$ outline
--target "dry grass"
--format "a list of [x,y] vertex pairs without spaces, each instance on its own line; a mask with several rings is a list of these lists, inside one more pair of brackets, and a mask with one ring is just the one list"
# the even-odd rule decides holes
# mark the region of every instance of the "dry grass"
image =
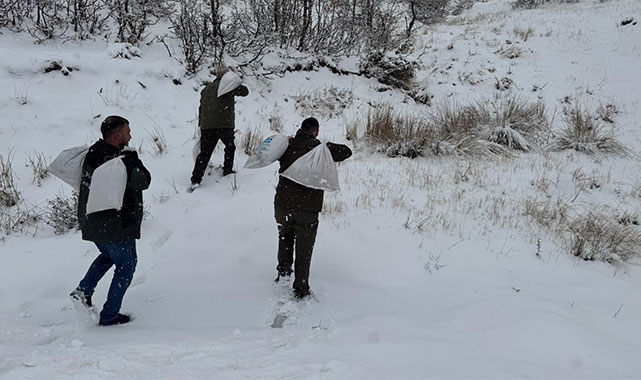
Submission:
[[17,205],[16,207],[8,208],[4,208],[0,207],[0,230],[4,232],[7,236],[13,233],[27,234],[35,236],[39,230],[43,216],[42,210],[36,206],[23,207],[22,205]]
[[161,129],[156,127],[152,132],[148,132],[152,141],[152,147],[154,154],[159,155],[159,156],[167,153],[168,144],[165,136]]
[[576,256],[586,260],[592,260],[605,261],[609,263],[621,263],[641,258],[641,231],[637,226],[620,223],[615,219],[592,211],[572,221],[568,226],[569,231],[572,235],[570,250]]
[[51,175],[47,170],[48,162],[47,164],[46,159],[42,153],[34,152],[33,156],[29,155],[26,162],[26,166],[32,168],[33,178],[32,182],[40,186],[45,179]]
[[524,42],[525,42],[531,37],[534,35],[535,31],[533,28],[529,27],[527,28],[515,27],[513,30],[513,34],[519,38]]
[[485,139],[512,149],[528,152],[538,149],[544,138],[549,132],[549,124],[543,103],[531,103],[520,97],[496,98],[489,104],[485,103],[478,103],[476,107],[478,115],[478,123],[483,127]]
[[566,109],[563,121],[564,123],[562,130],[555,138],[549,148],[556,151],[569,150],[574,150],[583,153],[593,155],[597,154],[631,156],[631,151],[616,139],[612,130],[608,130],[599,120],[579,105],[576,104],[571,108]]
[[250,129],[244,134],[241,143],[241,145],[245,154],[250,155],[254,153],[259,145],[265,138],[263,134],[260,129],[261,128],[255,127],[257,128]]
[[426,119],[413,115],[402,115],[394,110],[390,105],[381,105],[368,112],[364,133],[367,140],[374,145],[376,150],[380,152],[384,152],[388,157],[404,156],[412,158],[424,155],[425,150],[428,142],[434,140],[435,135],[435,131]]
[[0,155],[0,206],[7,207],[11,207],[16,205],[20,199],[20,195],[15,186],[14,172],[12,166],[13,155],[11,151],[6,158]]

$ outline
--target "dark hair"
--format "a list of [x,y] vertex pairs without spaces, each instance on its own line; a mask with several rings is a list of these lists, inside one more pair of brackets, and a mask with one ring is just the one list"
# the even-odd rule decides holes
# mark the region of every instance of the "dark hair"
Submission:
[[317,119],[312,117],[308,118],[307,118],[302,122],[301,129],[306,132],[317,132],[319,129],[319,123]]
[[124,125],[129,124],[128,120],[120,116],[113,115],[108,117],[102,122],[101,127],[101,131],[103,138],[108,137],[113,132]]

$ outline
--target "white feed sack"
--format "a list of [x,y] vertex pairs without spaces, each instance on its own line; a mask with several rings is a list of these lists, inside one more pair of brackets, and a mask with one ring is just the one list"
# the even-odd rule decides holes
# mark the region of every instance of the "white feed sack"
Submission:
[[226,72],[220,80],[217,96],[219,97],[234,90],[240,86],[242,82],[238,75],[230,71]]
[[282,135],[274,135],[269,137],[268,137],[257,147],[255,152],[250,156],[244,166],[244,168],[252,169],[261,168],[269,165],[278,160],[285,152],[289,144],[289,138]]
[[298,159],[286,170],[281,175],[295,182],[311,188],[329,191],[336,191],[340,190],[337,168],[337,166],[333,159],[330,151],[326,144],[323,143],[318,146]]
[[127,173],[126,168],[120,157],[118,157],[108,161],[97,168],[93,173],[88,198],[86,209],[86,214],[90,214],[96,212],[111,209],[121,210],[127,181]]
[[89,149],[89,146],[79,146],[77,147],[69,148],[60,153],[47,168],[47,171],[73,187],[78,192],[81,183],[82,169],[85,157]]

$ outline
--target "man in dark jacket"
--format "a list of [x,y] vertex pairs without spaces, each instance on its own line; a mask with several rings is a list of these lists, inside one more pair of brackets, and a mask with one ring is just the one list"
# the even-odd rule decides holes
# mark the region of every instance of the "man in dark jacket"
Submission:
[[230,70],[226,66],[217,68],[217,78],[203,89],[201,93],[199,112],[199,127],[201,131],[200,146],[200,151],[196,159],[195,165],[192,173],[190,191],[194,190],[199,187],[213,152],[219,139],[225,144],[223,171],[224,176],[234,173],[233,167],[235,148],[234,138],[235,118],[235,96],[247,96],[249,92],[246,86],[242,85],[230,92],[218,97],[218,90],[222,76]]
[[[274,200],[275,212],[275,217],[278,227],[279,238],[278,251],[277,281],[284,277],[290,277],[292,273],[292,263],[294,267],[293,271],[295,278],[293,285],[295,298],[302,299],[310,295],[309,279],[310,263],[318,226],[318,216],[322,209],[324,190],[310,188],[284,177],[280,175]],[[283,172],[298,159],[322,143],[317,138],[319,130],[319,122],[314,118],[307,118],[303,122],[295,137],[291,138],[287,149],[279,160],[280,164],[279,174]],[[352,153],[348,146],[340,144],[326,143],[335,162],[340,162],[350,157]],[[294,265],[294,250],[296,256]]]
[[[101,125],[102,138],[90,147],[83,164],[78,204],[78,218],[83,240],[94,241],[101,254],[94,260],[84,278],[80,281],[79,285],[70,295],[75,304],[90,308],[92,304],[91,298],[97,284],[110,268],[115,265],[114,276],[109,289],[107,299],[100,314],[99,324],[103,326],[128,323],[132,316],[119,313],[123,297],[132,280],[137,261],[135,240],[140,238],[140,230],[143,214],[143,199],[142,192],[150,186],[151,176],[138,157],[134,150],[123,150],[131,138],[129,122],[120,116],[108,116]],[[86,209],[93,173],[99,166],[119,156],[126,167],[127,179],[121,210],[110,209],[87,214]]]

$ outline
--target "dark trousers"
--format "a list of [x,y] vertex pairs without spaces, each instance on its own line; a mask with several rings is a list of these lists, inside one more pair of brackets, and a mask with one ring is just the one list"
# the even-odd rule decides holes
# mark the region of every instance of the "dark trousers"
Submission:
[[[293,286],[295,290],[304,291],[309,290],[309,277],[312,253],[317,233],[318,223],[318,213],[301,211],[290,210],[275,206],[275,217],[278,227],[279,240],[278,247],[278,263],[277,270],[281,273],[291,273],[293,263],[294,265],[294,274],[295,278]],[[294,251],[295,253],[295,264],[294,261]]]
[[137,262],[135,239],[125,239],[108,243],[95,243],[101,253],[93,262],[84,278],[80,281],[79,288],[87,295],[93,295],[95,288],[100,280],[112,266],[115,266],[114,276],[109,289],[107,299],[100,314],[100,322],[107,322],[115,318],[120,310],[125,293],[131,283]]
[[234,154],[236,149],[234,141],[234,128],[216,128],[214,129],[205,129],[201,130],[200,147],[200,152],[197,156],[191,179],[191,183],[200,183],[208,166],[209,161],[218,141],[221,140],[225,146],[224,154],[223,174],[231,173],[233,169]]

